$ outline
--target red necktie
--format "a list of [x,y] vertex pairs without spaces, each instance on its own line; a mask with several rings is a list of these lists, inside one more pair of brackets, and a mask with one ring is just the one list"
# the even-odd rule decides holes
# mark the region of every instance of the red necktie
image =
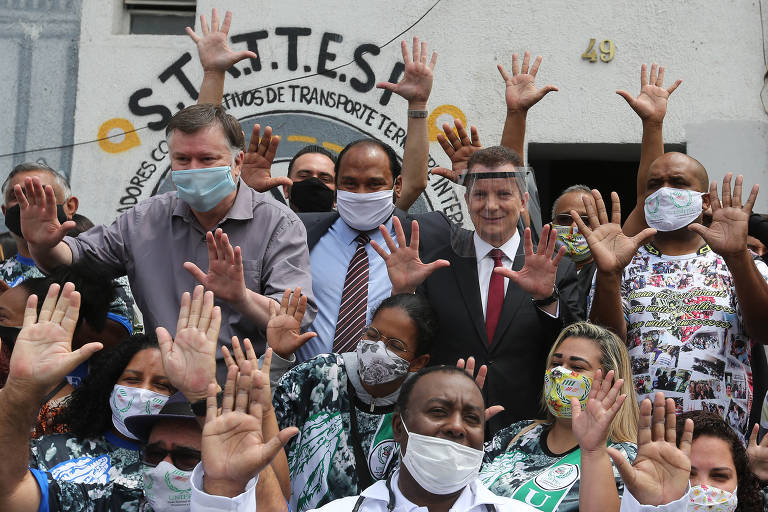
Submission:
[[[486,329],[489,345],[491,344],[498,324],[504,298],[504,277],[500,274],[492,272],[489,285],[488,292],[486,312]],[[494,249],[490,250],[489,255],[493,260],[494,264],[494,268],[501,267],[503,252],[499,249]]]
[[333,353],[340,353],[347,352],[355,347],[360,338],[365,325],[368,295],[369,263],[366,247],[370,240],[366,234],[362,233],[356,236],[357,248],[349,264],[342,293],[341,302],[337,322],[333,349]]

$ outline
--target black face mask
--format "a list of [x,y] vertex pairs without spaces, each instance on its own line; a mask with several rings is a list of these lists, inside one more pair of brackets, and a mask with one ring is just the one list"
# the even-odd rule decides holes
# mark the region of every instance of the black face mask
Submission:
[[14,346],[18,335],[22,327],[17,327],[0,325],[0,340],[3,346],[7,346],[9,351],[12,352]]
[[[20,206],[17,204],[7,209],[5,215],[5,225],[12,233],[24,239],[21,229],[20,212]],[[62,224],[68,220],[68,219],[62,205],[58,204],[56,205],[57,211],[57,215],[58,221]]]
[[290,203],[297,212],[328,212],[332,211],[335,196],[334,191],[327,186],[318,178],[314,177],[300,181],[294,182],[291,188],[290,197]]

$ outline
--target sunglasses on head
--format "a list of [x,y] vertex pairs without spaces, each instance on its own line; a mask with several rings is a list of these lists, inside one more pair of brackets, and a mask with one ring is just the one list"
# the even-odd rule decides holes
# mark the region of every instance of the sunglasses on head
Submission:
[[157,444],[152,444],[145,447],[141,450],[141,459],[144,464],[151,467],[155,467],[161,462],[170,454],[172,463],[177,469],[184,471],[192,471],[197,464],[201,461],[201,451],[183,447],[178,447],[168,450]]

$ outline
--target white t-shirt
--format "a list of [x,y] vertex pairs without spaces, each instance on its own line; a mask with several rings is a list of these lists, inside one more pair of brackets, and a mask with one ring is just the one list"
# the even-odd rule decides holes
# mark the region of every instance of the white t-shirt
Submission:
[[[675,400],[678,413],[693,410],[706,410],[720,414],[737,432],[745,433],[752,400],[751,343],[743,324],[732,278],[723,258],[706,246],[691,254],[676,256],[663,255],[652,244],[640,248],[623,273],[621,290],[624,313],[627,324],[627,342],[632,364],[634,384],[639,401],[652,396],[658,389]],[[764,278],[768,281],[768,268],[762,261],[756,260],[757,267]]]

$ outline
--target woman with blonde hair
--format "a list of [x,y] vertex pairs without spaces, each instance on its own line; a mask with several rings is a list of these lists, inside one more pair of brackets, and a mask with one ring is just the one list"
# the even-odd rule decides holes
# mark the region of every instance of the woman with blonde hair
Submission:
[[[545,511],[573,511],[590,509],[590,503],[600,506],[599,510],[619,510],[623,482],[605,453],[606,445],[615,448],[632,462],[636,453],[638,406],[633,388],[630,358],[623,342],[614,333],[586,321],[568,325],[556,339],[547,357],[542,404],[547,410],[547,420],[527,420],[516,422],[498,432],[485,448],[486,456],[480,478],[494,494],[511,497]],[[580,468],[583,458],[590,458],[591,474],[582,473]],[[584,488],[590,489],[589,496],[580,490]]]

